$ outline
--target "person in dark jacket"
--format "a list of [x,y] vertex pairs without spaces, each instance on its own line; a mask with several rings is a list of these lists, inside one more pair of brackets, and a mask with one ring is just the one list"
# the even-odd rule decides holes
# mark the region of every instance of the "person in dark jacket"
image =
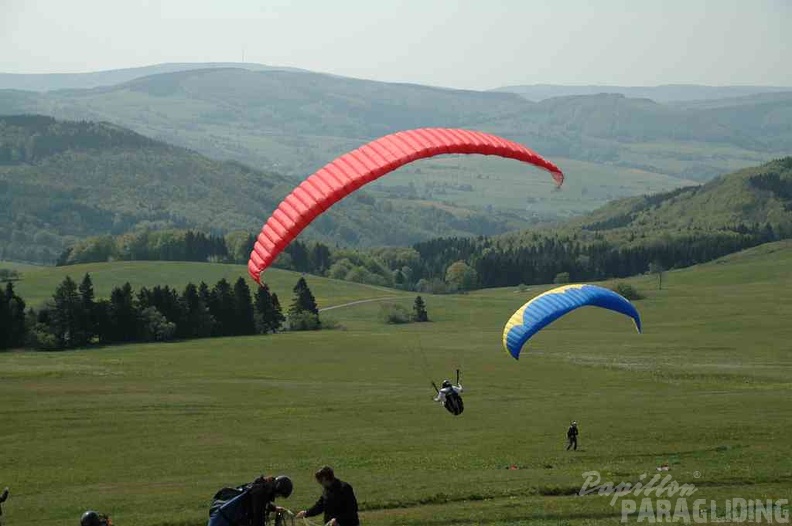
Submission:
[[299,512],[296,518],[311,517],[324,513],[324,523],[330,526],[359,526],[357,501],[352,486],[336,478],[331,467],[325,466],[315,473],[316,480],[324,489],[322,495],[310,509]]
[[7,499],[9,495],[9,488],[5,488],[1,494],[0,495],[0,526],[3,524],[2,513],[2,503],[4,503]]
[[284,508],[275,505],[274,501],[276,497],[288,498],[291,494],[293,490],[293,484],[289,477],[283,475],[276,477],[266,477],[262,476],[254,480],[248,487],[251,507],[250,514],[253,520],[253,526],[264,526],[267,512],[272,512],[279,513],[284,511]]
[[569,450],[570,448],[574,448],[574,450],[577,450],[578,442],[577,438],[579,433],[576,421],[573,421],[568,429],[567,434],[568,444],[566,450]]
[[112,522],[108,516],[100,514],[93,510],[89,510],[84,513],[81,517],[80,526],[112,526]]

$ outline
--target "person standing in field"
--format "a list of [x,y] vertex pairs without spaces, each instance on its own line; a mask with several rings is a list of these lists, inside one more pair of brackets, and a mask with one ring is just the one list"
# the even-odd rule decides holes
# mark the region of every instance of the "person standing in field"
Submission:
[[576,421],[573,421],[567,431],[567,436],[568,444],[566,449],[567,451],[571,448],[574,448],[574,450],[577,450],[578,444],[578,440],[577,438],[579,433]]
[[3,522],[2,514],[2,505],[7,499],[9,495],[9,488],[6,487],[0,495],[0,526],[2,526]]
[[311,509],[301,511],[297,514],[296,518],[310,517],[324,513],[324,523],[328,526],[359,526],[358,505],[352,486],[336,478],[333,469],[328,466],[324,466],[315,473],[316,480],[323,488],[323,493]]

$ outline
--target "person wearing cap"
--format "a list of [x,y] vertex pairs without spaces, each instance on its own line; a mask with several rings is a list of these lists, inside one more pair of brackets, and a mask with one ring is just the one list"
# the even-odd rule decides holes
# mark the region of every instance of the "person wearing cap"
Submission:
[[578,443],[577,437],[579,433],[576,420],[572,422],[567,432],[567,436],[568,444],[566,450],[572,448],[577,451]]
[[311,517],[324,513],[324,523],[329,526],[359,526],[358,505],[352,486],[336,478],[333,469],[328,466],[324,466],[315,473],[316,480],[323,488],[323,493],[311,509],[301,511],[297,514],[296,518]]
[[264,477],[263,474],[248,485],[251,509],[250,514],[253,520],[253,526],[264,526],[267,512],[283,513],[286,509],[275,505],[275,497],[288,498],[293,490],[293,485],[291,479],[285,475]]

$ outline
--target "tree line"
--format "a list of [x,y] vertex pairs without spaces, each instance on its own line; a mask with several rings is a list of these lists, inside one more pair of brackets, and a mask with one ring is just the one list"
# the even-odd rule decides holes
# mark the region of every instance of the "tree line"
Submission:
[[[218,236],[194,230],[169,230],[153,231],[146,230],[114,237],[109,235],[87,238],[65,249],[57,259],[56,266],[62,266],[75,264],[114,261],[132,261],[136,260],[216,262],[241,263],[242,255],[232,253],[229,249],[229,243],[224,236]],[[253,244],[247,237],[243,242],[245,248]]]
[[[582,235],[555,231],[533,232],[517,238],[485,237],[462,237],[440,238],[415,244],[411,247],[392,247],[360,250],[332,248],[320,242],[294,240],[279,256],[273,267],[349,281],[427,293],[446,293],[494,287],[550,283],[561,273],[567,273],[572,282],[626,277],[647,272],[651,263],[667,269],[685,267],[706,262],[728,254],[764,243],[788,237],[788,232],[777,231],[769,224],[739,224],[733,227],[707,231],[699,230],[671,234],[655,233],[640,238],[608,239],[598,232],[587,232]],[[141,232],[123,237],[123,242],[109,237],[79,244],[62,255],[62,264],[93,261],[107,261],[105,253],[115,253],[117,259],[150,259],[246,263],[255,239],[254,235],[237,233],[232,239],[190,231]],[[113,247],[126,246],[124,253],[113,252]]]
[[40,309],[27,308],[23,299],[17,295],[10,281],[0,293],[0,349],[28,347],[43,350],[59,350],[97,345],[161,341],[276,333],[282,330],[315,330],[321,328],[317,303],[304,278],[300,278],[293,289],[294,297],[285,316],[278,297],[265,284],[252,293],[245,279],[240,277],[233,285],[223,278],[210,288],[204,281],[197,285],[189,282],[181,292],[169,286],[142,287],[136,292],[128,282],[112,289],[109,299],[96,299],[91,275],[86,273],[79,284],[67,276],[57,287],[49,301]]
[[294,241],[284,252],[287,256],[275,265],[334,278],[421,292],[444,293],[495,287],[552,283],[562,273],[572,282],[605,280],[646,273],[652,264],[667,269],[686,267],[710,261],[731,253],[786,237],[786,232],[778,232],[769,224],[740,224],[735,227],[709,231],[695,231],[656,235],[639,239],[608,239],[598,232],[585,236],[552,231],[531,233],[520,238],[466,237],[441,238],[415,244],[409,248],[387,248],[363,250],[333,250],[319,243]]
[[10,115],[0,118],[0,165],[37,162],[43,158],[67,151],[82,150],[102,150],[115,147],[150,147],[165,146],[156,141],[123,128],[107,124],[88,121],[58,121],[52,117],[40,115]]

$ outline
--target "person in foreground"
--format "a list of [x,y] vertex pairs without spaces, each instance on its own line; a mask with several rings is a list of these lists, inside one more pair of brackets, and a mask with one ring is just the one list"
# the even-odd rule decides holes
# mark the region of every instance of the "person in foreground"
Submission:
[[9,488],[6,487],[0,495],[0,526],[2,526],[3,522],[2,515],[3,514],[2,509],[2,503],[4,503],[7,499],[9,495]]
[[316,480],[323,488],[323,493],[311,509],[301,511],[297,514],[297,518],[310,517],[324,513],[324,523],[329,526],[359,526],[357,501],[352,486],[336,478],[333,469],[328,466],[324,466],[315,473]]
[[275,477],[270,476],[268,477],[261,476],[254,480],[249,486],[251,510],[251,515],[254,526],[264,526],[266,515],[268,511],[278,513],[285,511],[285,508],[274,505],[275,497],[288,498],[293,490],[293,484],[290,478],[284,475]]
[[83,513],[81,519],[80,526],[112,526],[112,522],[108,516],[100,514],[95,511],[90,510]]

